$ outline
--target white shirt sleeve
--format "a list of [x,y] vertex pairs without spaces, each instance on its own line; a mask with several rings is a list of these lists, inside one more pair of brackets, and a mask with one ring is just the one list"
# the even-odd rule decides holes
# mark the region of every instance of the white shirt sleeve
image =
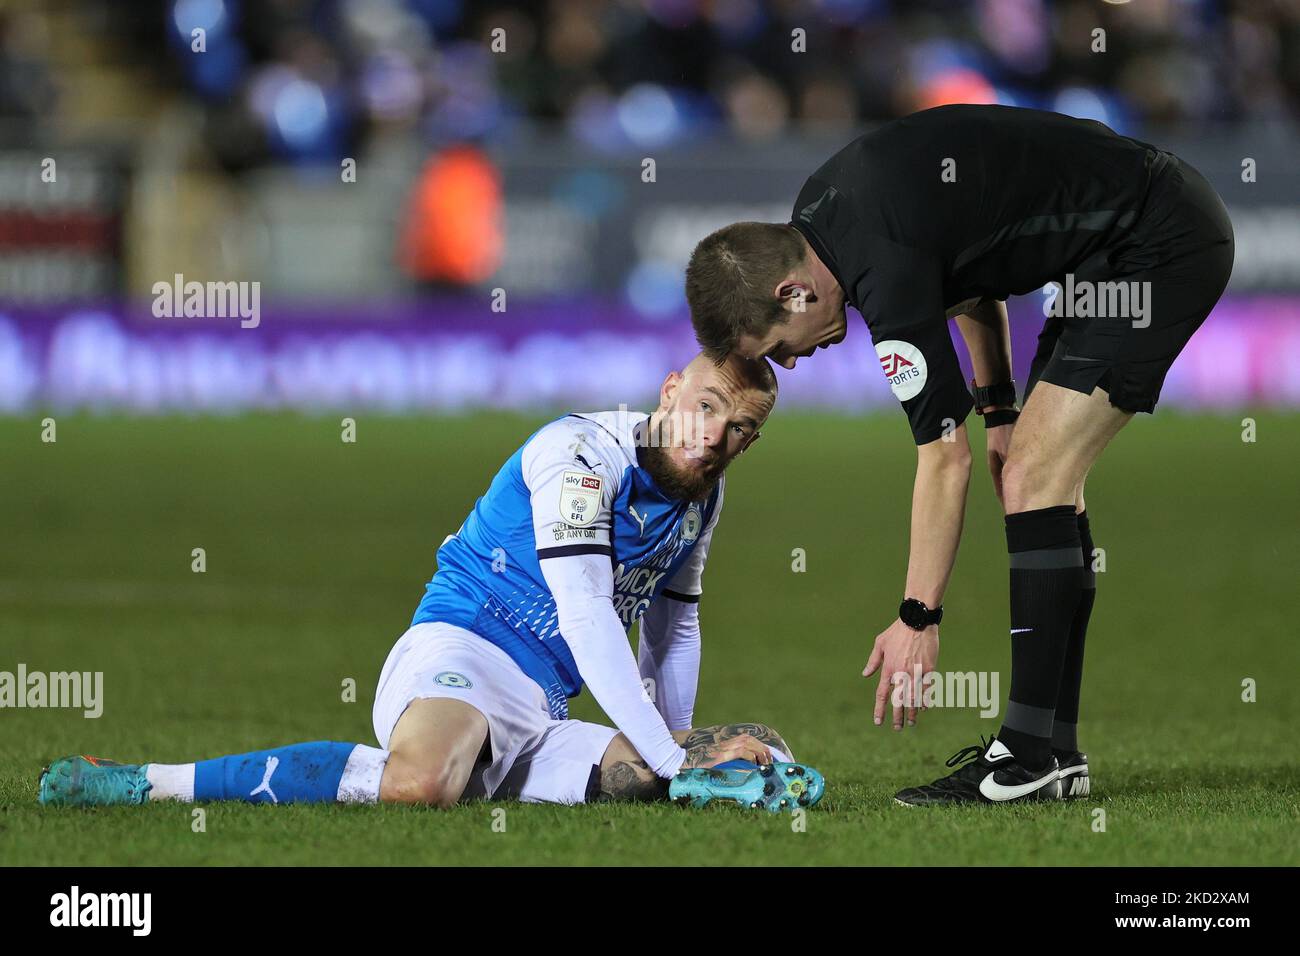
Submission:
[[692,724],[701,655],[701,639],[697,601],[685,602],[662,595],[655,600],[641,617],[638,661],[642,680],[670,730],[688,730]]
[[521,472],[530,497],[535,543],[540,557],[585,553],[611,554],[610,537],[613,501],[617,492],[618,472],[605,461],[610,455],[597,455],[583,443],[583,435],[593,427],[577,420],[560,420],[539,431],[524,448],[521,459]]
[[686,759],[686,751],[674,740],[662,716],[646,693],[626,633],[613,605],[613,569],[608,555],[585,553],[544,558],[540,563],[547,584],[556,602],[559,628],[595,700],[659,778],[672,778]]
[[713,514],[687,560],[641,617],[638,662],[643,680],[650,679],[656,706],[672,730],[689,729],[692,725],[701,655],[701,637],[698,613],[703,571],[706,563],[713,533],[721,513],[725,486],[720,489]]
[[604,711],[658,776],[670,778],[679,770],[686,756],[645,691],[625,629],[613,606],[614,583],[611,559],[610,530],[619,474],[613,456],[604,453],[590,425],[580,420],[561,420],[540,431],[526,446],[521,460],[522,475],[529,492],[536,547],[543,576],[555,601],[558,627],[578,666],[580,676]]

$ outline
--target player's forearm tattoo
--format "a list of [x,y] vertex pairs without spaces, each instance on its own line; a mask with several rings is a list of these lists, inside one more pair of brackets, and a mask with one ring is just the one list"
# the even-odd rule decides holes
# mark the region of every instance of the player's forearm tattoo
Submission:
[[[667,797],[668,781],[658,777],[643,760],[616,760],[601,769],[601,800],[659,800]],[[681,744],[688,753],[682,767],[697,767],[711,761],[720,746],[728,740],[743,735],[749,735],[789,755],[790,749],[781,736],[768,725],[749,723],[738,723],[691,729]]]
[[664,798],[667,794],[668,782],[658,777],[643,760],[617,761],[601,769],[601,800],[656,800]]
[[787,755],[791,754],[790,748],[776,731],[767,725],[752,723],[737,723],[692,729],[681,745],[687,750],[687,757],[684,766],[695,767],[708,760],[722,743],[737,736],[749,735],[770,746],[777,748]]

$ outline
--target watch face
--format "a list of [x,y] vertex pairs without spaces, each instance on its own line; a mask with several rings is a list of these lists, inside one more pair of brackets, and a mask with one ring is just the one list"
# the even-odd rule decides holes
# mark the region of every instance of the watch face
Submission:
[[924,629],[927,625],[927,615],[923,605],[914,599],[910,599],[903,602],[900,608],[900,619],[908,626],[917,630]]

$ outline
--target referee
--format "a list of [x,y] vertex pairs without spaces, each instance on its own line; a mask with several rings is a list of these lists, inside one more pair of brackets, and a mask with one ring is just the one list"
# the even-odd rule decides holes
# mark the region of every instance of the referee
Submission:
[[[1099,123],[1042,111],[992,106],[948,106],[917,113],[858,137],[813,173],[797,196],[790,224],[740,222],[711,233],[695,248],[686,273],[686,290],[697,338],[709,356],[767,357],[786,367],[845,338],[847,303],[863,315],[892,390],[906,412],[918,449],[907,576],[897,619],[877,637],[863,676],[879,673],[874,722],[882,723],[891,686],[898,686],[892,726],[915,722],[922,675],[936,670],[943,597],[959,543],[971,463],[965,420],[972,408],[983,418],[994,488],[1004,507],[1010,570],[1011,687],[997,737],[955,753],[948,777],[898,792],[898,801],[913,805],[1058,799],[1089,793],[1087,762],[1076,736],[1085,637],[1096,590],[1084,482],[1097,456],[1136,412],[1153,413],[1167,372],[1229,282],[1234,246],[1232,227],[1220,198],[1196,170],[1169,152],[1116,133]],[[1018,411],[1005,298],[1040,290],[1050,282],[1061,287],[1046,319]],[[954,317],[971,355],[974,379],[967,388],[946,325]]]

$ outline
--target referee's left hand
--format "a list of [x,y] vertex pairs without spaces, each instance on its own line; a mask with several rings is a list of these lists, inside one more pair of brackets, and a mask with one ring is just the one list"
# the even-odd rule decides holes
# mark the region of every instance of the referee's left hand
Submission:
[[918,632],[897,618],[885,631],[878,635],[863,675],[868,678],[879,671],[880,675],[875,696],[874,723],[881,726],[891,689],[899,688],[893,696],[893,729],[902,730],[905,711],[908,725],[915,725],[918,711],[922,706],[924,688],[928,675],[936,670],[939,650],[938,625],[931,625]]

